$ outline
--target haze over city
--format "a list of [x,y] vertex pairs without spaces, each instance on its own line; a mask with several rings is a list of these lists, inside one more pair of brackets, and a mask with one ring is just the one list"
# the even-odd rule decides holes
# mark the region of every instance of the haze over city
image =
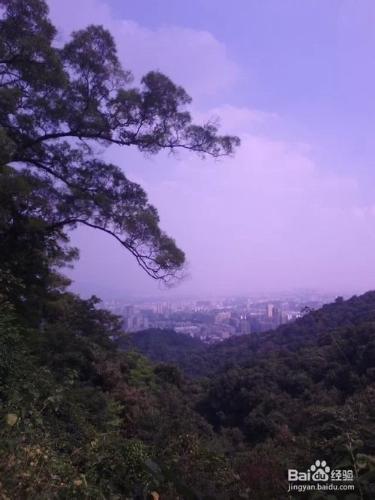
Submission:
[[134,259],[110,238],[89,229],[79,229],[72,234],[72,242],[80,248],[81,258],[70,273],[76,290],[85,294],[95,293],[105,298],[125,295],[228,294],[307,288],[346,293],[359,292],[375,288],[375,248],[374,129],[375,103],[371,96],[375,83],[373,56],[375,49],[375,4],[371,1],[255,1],[237,0],[231,3],[193,0],[187,4],[168,0],[131,2],[91,0],[77,2],[50,0],[51,16],[60,31],[61,41],[72,31],[90,23],[101,23],[114,34],[123,66],[133,71],[136,84],[142,75],[152,69],[161,70],[186,89],[193,99],[193,110],[196,120],[219,119],[223,125],[222,132],[237,134],[243,142],[234,157],[220,160],[202,159],[183,152],[149,158],[134,150],[111,148],[104,156],[122,167],[129,179],[140,183],[159,212],[162,227],[187,254],[189,277],[176,288],[165,292],[139,269]]

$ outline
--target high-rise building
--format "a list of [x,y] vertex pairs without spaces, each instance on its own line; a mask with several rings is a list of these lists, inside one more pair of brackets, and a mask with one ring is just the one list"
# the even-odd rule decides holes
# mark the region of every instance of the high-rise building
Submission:
[[269,303],[271,304],[267,304],[267,317],[271,319],[272,317],[273,319],[274,308],[275,308],[273,304]]
[[240,317],[239,328],[241,335],[248,334],[250,334],[251,333],[250,322],[246,315],[241,315]]

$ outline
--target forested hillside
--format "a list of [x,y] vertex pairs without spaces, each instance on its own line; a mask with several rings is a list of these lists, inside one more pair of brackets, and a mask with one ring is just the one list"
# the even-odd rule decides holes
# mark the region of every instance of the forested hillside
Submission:
[[131,350],[135,350],[141,353],[149,359],[155,362],[171,363],[179,367],[187,376],[197,376],[204,375],[210,371],[207,358],[208,354],[208,348],[201,340],[193,338],[185,334],[177,333],[173,330],[151,329],[128,334],[117,342],[118,348],[126,351]]
[[332,467],[353,469],[356,492],[339,498],[373,499],[375,467],[374,381],[375,377],[375,293],[329,305],[295,323],[268,334],[237,338],[209,348],[191,340],[157,331],[138,336],[138,348],[151,356],[152,362],[129,346],[130,338],[121,330],[122,319],[101,308],[96,296],[85,300],[70,292],[64,269],[78,259],[78,251],[69,244],[69,231],[81,225],[100,231],[128,251],[150,278],[168,283],[179,278],[184,270],[185,254],[160,227],[158,214],[141,187],[127,179],[121,168],[108,163],[97,153],[109,145],[132,146],[149,154],[180,147],[202,155],[222,156],[232,153],[239,142],[236,137],[220,136],[214,124],[195,125],[185,107],[191,102],[186,92],[157,71],[146,75],[138,87],[120,65],[112,36],[100,26],[90,26],[74,33],[65,45],[56,43],[56,31],[48,17],[48,8],[43,0],[0,0],[0,499],[19,499],[246,500],[273,500],[297,498],[288,491],[287,467],[306,469],[318,458],[329,460]]
[[[131,341],[142,352],[172,361],[188,374],[205,377],[202,382],[204,389],[195,408],[213,427],[215,432],[229,440],[233,456],[247,456],[246,475],[250,488],[256,485],[269,492],[270,498],[285,481],[284,464],[307,463],[315,456],[322,456],[332,464],[349,464],[353,457],[360,457],[364,472],[363,481],[372,481],[375,477],[374,465],[375,441],[375,292],[371,292],[344,301],[340,298],[294,322],[269,333],[236,337],[211,347],[183,340],[180,335],[173,332],[150,331],[132,334]],[[267,479],[270,473],[274,482],[272,488]],[[366,484],[361,494],[366,495]],[[189,364],[189,354],[194,363]]]
[[[296,353],[300,350],[321,345],[323,334],[333,342],[336,337],[331,336],[337,329],[357,327],[361,324],[370,324],[375,322],[375,292],[369,292],[361,296],[355,296],[345,302],[342,298],[336,299],[335,303],[324,305],[321,309],[314,311],[295,321],[281,326],[273,331],[233,337],[222,342],[211,345],[207,345],[200,341],[169,330],[150,330],[128,334],[126,341],[120,341],[119,346],[125,349],[133,347],[153,361],[164,361],[176,364],[187,375],[198,377],[213,374],[231,366],[242,366],[252,362],[262,354],[282,350],[286,353]],[[368,364],[375,363],[375,360],[370,353]],[[341,350],[337,345],[338,354]],[[370,352],[374,352],[371,345]]]

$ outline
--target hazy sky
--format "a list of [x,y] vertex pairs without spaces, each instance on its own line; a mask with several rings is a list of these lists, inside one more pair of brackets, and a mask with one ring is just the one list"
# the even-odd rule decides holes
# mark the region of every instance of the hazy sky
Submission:
[[[162,154],[150,159],[133,150],[112,148],[105,155],[122,167],[129,178],[142,184],[160,213],[162,226],[187,253],[190,277],[175,290],[161,293],[166,297],[175,294],[243,293],[304,287],[347,292],[375,289],[375,1],[368,0],[191,0],[184,2],[177,0],[50,0],[51,15],[63,38],[71,31],[91,23],[99,23],[109,28],[116,40],[123,65],[132,71],[137,79],[150,69],[161,70],[185,87],[194,100],[192,110],[198,121],[219,116],[223,132],[238,133],[243,143],[235,158],[216,161],[204,160],[182,152],[177,158]],[[72,240],[81,250],[81,258],[71,273],[77,291],[105,296],[152,295],[159,291],[157,285],[140,270],[133,259],[113,240],[92,230],[80,229],[73,234]]]

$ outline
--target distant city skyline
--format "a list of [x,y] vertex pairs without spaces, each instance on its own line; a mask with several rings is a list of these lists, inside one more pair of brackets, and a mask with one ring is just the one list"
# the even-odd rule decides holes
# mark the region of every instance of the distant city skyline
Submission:
[[129,178],[141,184],[160,213],[161,225],[187,253],[189,277],[175,290],[159,292],[158,285],[142,273],[131,256],[112,240],[89,229],[78,229],[72,236],[72,242],[81,249],[81,259],[70,274],[74,282],[73,289],[83,293],[145,295],[228,293],[307,287],[347,294],[375,289],[375,69],[373,63],[375,48],[375,3],[371,1],[337,0],[278,1],[236,0],[230,3],[211,0],[193,0],[187,4],[166,0],[133,2],[116,0],[81,0],[79,10],[74,0],[50,0],[51,16],[60,31],[59,40],[66,38],[69,32],[91,23],[101,23],[113,33],[125,68],[134,71],[135,84],[147,70],[159,69],[185,87],[193,98],[192,111],[198,121],[213,117],[220,117],[224,131],[240,135],[243,144],[235,157],[218,161],[202,160],[186,153],[146,158],[136,151],[111,148],[105,156],[123,168]]
[[127,301],[126,299],[109,300],[103,303],[105,307],[122,318],[124,333],[134,333],[152,329],[172,331],[199,339],[206,343],[220,342],[231,337],[268,331],[301,317],[307,312],[320,307],[324,304],[332,301],[334,297],[322,295],[312,292],[307,292],[303,294],[268,295],[248,297],[229,297],[198,299],[163,300],[157,299]]

